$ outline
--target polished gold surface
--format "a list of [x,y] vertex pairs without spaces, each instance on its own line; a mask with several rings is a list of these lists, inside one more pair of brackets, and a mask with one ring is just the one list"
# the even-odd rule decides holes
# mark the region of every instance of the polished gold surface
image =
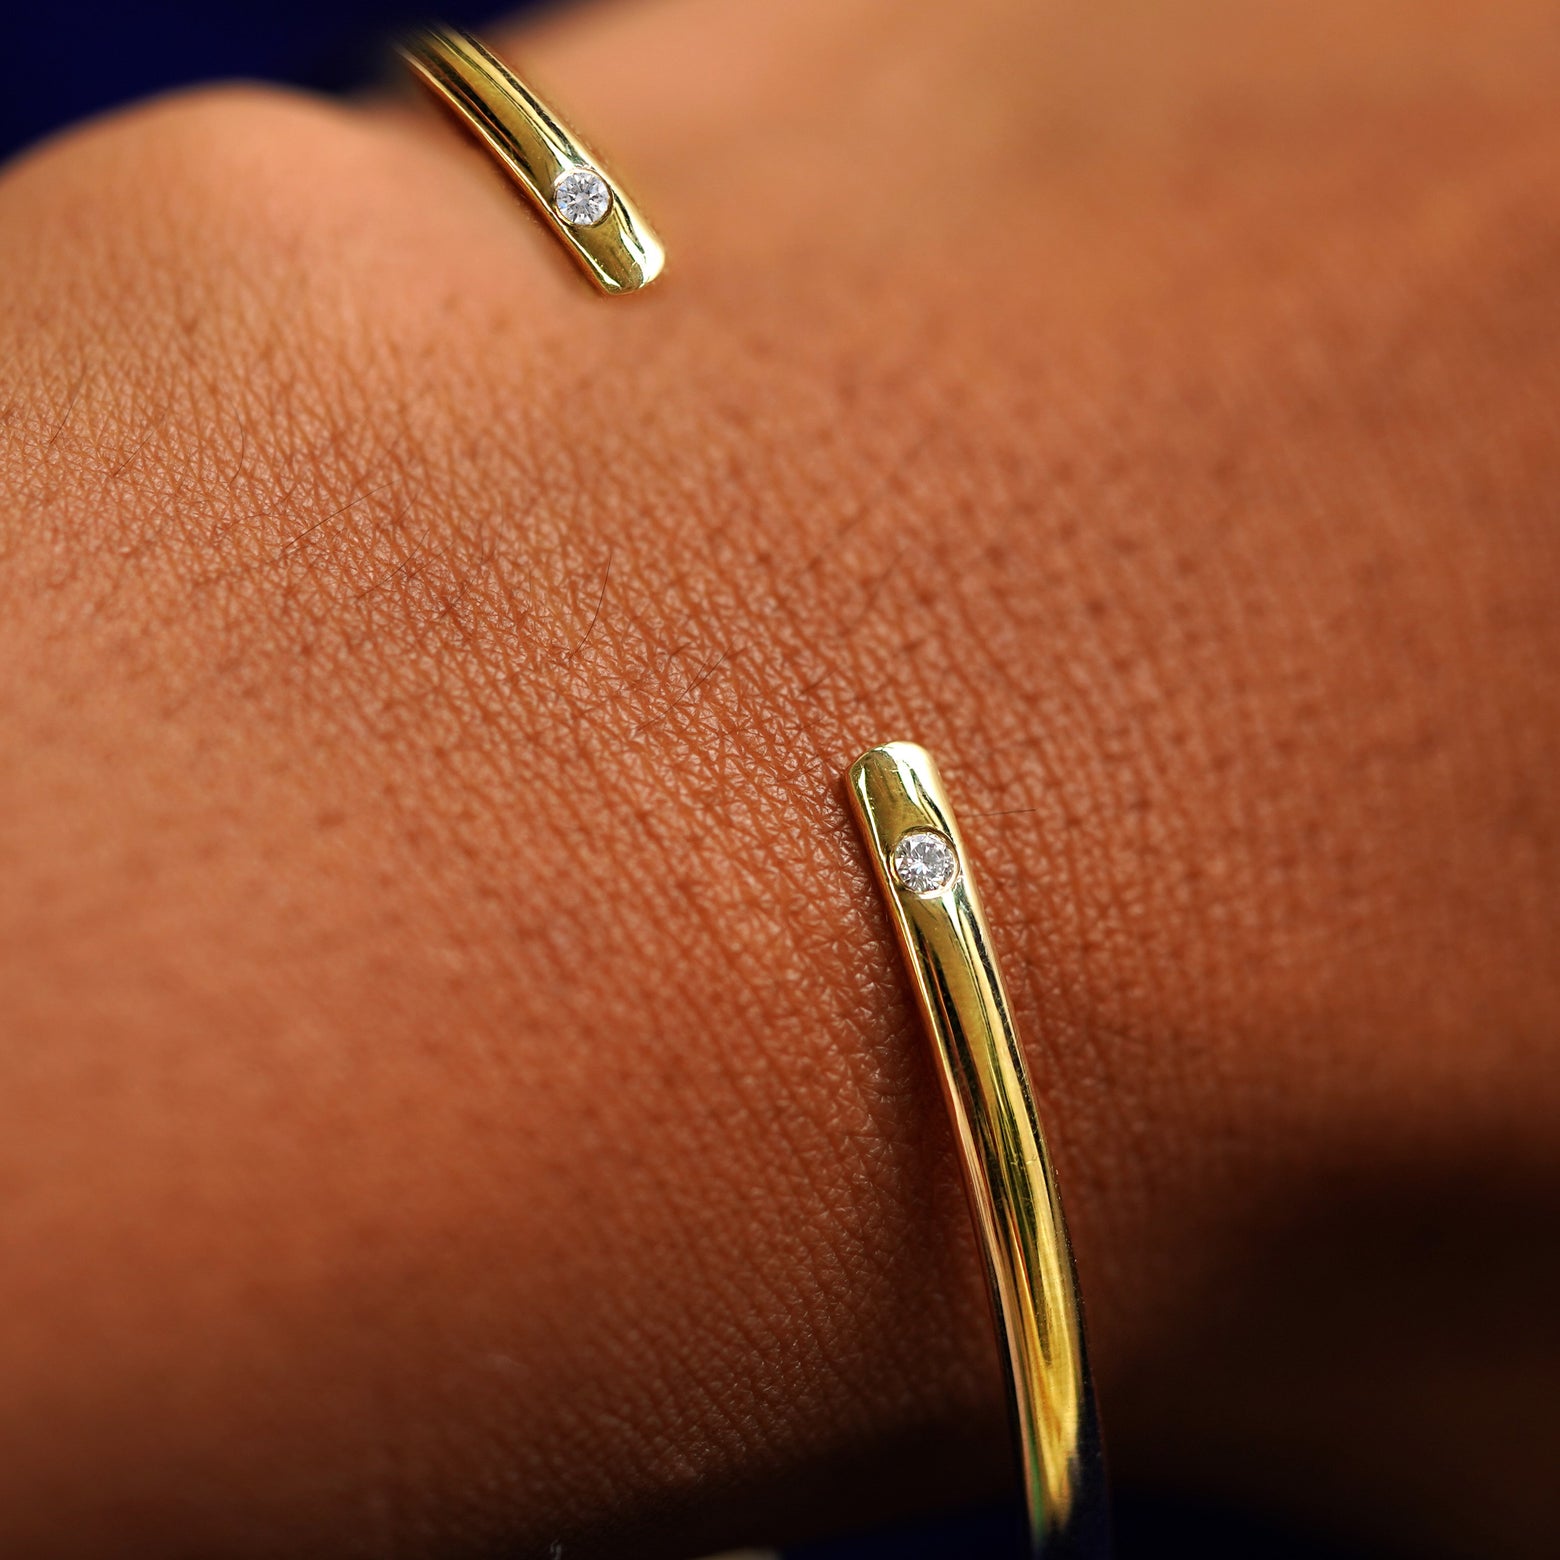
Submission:
[[[1096,1555],[1107,1547],[1098,1444],[1074,1272],[1060,1202],[979,895],[946,794],[931,756],[914,744],[894,743],[867,751],[849,771],[849,795],[914,984],[918,1004],[934,1045],[946,1101],[952,1118],[1007,1365],[1034,1552]],[[952,843],[952,859],[934,840],[896,872],[895,849],[906,836],[930,832]],[[935,880],[938,861],[956,862],[955,875],[944,887]]]
[[[599,288],[609,294],[631,292],[646,286],[661,273],[666,258],[661,244],[633,202],[584,144],[480,42],[453,28],[437,27],[418,32],[400,47],[410,69],[472,130],[533,202],[544,219]],[[553,199],[557,179],[573,170],[588,170],[599,176],[613,197],[604,217],[590,226],[576,226],[560,216]]]

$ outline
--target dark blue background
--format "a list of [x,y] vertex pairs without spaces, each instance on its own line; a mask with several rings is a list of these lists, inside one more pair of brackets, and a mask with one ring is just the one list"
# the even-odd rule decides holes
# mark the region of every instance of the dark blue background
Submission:
[[[215,78],[264,78],[335,92],[381,80],[388,64],[387,38],[427,17],[425,7],[378,0],[269,0],[265,4],[201,3],[50,3],[24,9],[0,0],[0,156],[8,155],[62,125],[154,91]],[[1205,1505],[1135,1495],[1118,1501],[1118,1546],[1122,1560],[1169,1560],[1182,1555],[1214,1560],[1344,1560],[1353,1552],[1294,1535],[1256,1516]],[[794,1550],[790,1560],[1007,1560],[1021,1550],[1017,1511],[1003,1506],[866,1538],[855,1537]],[[439,19],[471,27],[525,7],[448,1],[437,8]]]
[[[229,0],[100,0],[96,3],[66,4],[45,0],[32,8],[0,0],[0,155],[7,154],[51,130],[89,114],[165,88],[216,78],[263,78],[337,91],[371,82],[386,70],[386,38],[429,17],[428,5],[399,0],[271,0],[267,3],[233,3]],[[450,0],[435,7],[438,18],[468,27],[525,6]]]

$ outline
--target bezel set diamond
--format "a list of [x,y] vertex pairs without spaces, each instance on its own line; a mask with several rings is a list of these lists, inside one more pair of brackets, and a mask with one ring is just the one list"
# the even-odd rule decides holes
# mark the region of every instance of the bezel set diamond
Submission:
[[894,846],[890,860],[895,877],[902,887],[919,897],[930,897],[944,891],[955,882],[959,874],[958,856],[951,841],[938,830],[918,829],[904,834]]
[[593,169],[586,167],[572,167],[557,176],[553,189],[553,206],[563,221],[573,227],[592,227],[604,220],[612,205],[612,193],[604,179]]

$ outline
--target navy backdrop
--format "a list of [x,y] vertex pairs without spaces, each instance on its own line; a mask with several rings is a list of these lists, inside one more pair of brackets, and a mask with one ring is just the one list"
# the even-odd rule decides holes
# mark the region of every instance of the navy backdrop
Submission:
[[[65,123],[154,91],[214,78],[257,77],[336,91],[363,85],[384,72],[386,37],[429,16],[429,7],[402,0],[272,0],[263,4],[214,0],[109,0],[68,4],[55,0],[28,7],[0,0],[0,155],[7,154]],[[438,18],[469,27],[525,6],[449,1],[436,6]]]

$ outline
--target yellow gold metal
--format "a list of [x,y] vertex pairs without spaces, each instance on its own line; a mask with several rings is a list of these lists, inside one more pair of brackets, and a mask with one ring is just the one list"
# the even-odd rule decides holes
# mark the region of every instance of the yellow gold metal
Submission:
[[[935,1048],[946,1102],[953,1122],[1006,1363],[1034,1554],[1104,1554],[1109,1546],[1100,1452],[1075,1276],[1059,1197],[969,858],[935,765],[928,752],[911,743],[894,743],[869,750],[849,770],[849,796],[913,981],[917,1002]],[[935,837],[918,861],[912,843],[896,868],[896,845],[929,832]],[[944,862],[952,881],[942,882],[937,869]],[[951,859],[937,837],[952,845]]]
[[[665,260],[664,249],[639,210],[593,154],[481,43],[457,29],[436,26],[417,33],[400,47],[409,69],[470,127],[529,198],[595,284],[608,295],[633,291],[646,286],[662,272]],[[609,208],[595,224],[579,226],[563,219],[554,203],[556,180],[573,169],[594,172],[612,194]]]

